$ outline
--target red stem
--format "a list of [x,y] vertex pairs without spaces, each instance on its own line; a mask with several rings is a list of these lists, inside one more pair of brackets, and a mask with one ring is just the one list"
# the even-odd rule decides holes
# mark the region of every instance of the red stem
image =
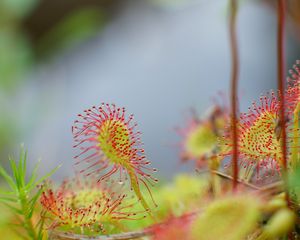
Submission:
[[282,142],[283,164],[283,168],[285,172],[287,169],[287,148],[286,137],[285,114],[285,99],[284,95],[285,89],[285,43],[284,39],[285,35],[285,13],[286,5],[285,0],[278,0],[278,27],[277,38],[278,70],[277,74],[278,78],[278,86],[279,94],[281,99],[280,104],[280,122],[282,125]]
[[237,187],[238,181],[238,138],[237,115],[237,108],[238,110],[237,101],[238,75],[239,69],[238,47],[237,46],[236,21],[236,18],[238,5],[237,0],[230,0],[230,16],[229,29],[230,35],[231,57],[232,64],[231,67],[231,99],[232,129],[233,151],[232,157],[233,175],[233,191],[235,191]]

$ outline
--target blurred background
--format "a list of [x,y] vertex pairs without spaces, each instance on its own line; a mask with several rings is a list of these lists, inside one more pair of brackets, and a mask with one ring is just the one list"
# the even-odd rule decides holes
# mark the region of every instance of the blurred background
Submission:
[[[211,98],[221,91],[228,95],[230,74],[230,54],[227,27],[227,10],[228,1],[222,0],[18,0],[1,0],[0,5],[0,154],[1,164],[7,162],[8,154],[18,154],[20,143],[24,143],[29,152],[29,159],[32,165],[41,157],[43,173],[60,164],[64,165],[55,175],[59,178],[72,175],[75,151],[72,147],[71,127],[77,115],[85,109],[103,102],[113,103],[126,107],[128,113],[134,113],[143,135],[147,156],[159,170],[159,176],[168,180],[175,172],[192,170],[192,165],[179,165],[179,152],[175,146],[180,140],[173,127],[183,126],[189,116],[190,108],[195,108],[201,114],[212,104]],[[247,106],[261,94],[276,86],[276,14],[274,1],[252,0],[241,1],[238,17],[238,33],[241,63],[239,91],[241,109],[245,110]],[[298,0],[289,0],[287,35],[287,62],[290,67],[300,56],[300,5]]]

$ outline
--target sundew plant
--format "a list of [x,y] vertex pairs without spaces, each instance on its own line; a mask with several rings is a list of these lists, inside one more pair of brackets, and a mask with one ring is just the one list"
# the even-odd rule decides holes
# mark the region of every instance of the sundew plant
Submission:
[[60,183],[51,181],[51,176],[57,168],[39,179],[38,164],[31,172],[27,167],[27,154],[22,146],[19,159],[9,158],[9,171],[0,166],[0,175],[7,185],[0,188],[1,211],[9,220],[10,230],[5,239],[99,239],[202,240],[261,240],[300,239],[300,125],[299,121],[300,107],[300,60],[296,61],[285,77],[285,50],[284,37],[286,4],[284,0],[277,0],[278,32],[276,41],[278,54],[277,89],[264,92],[253,101],[246,112],[239,112],[237,87],[239,67],[238,43],[236,33],[236,20],[238,12],[238,0],[230,0],[228,25],[230,40],[231,60],[231,84],[229,92],[217,97],[209,110],[204,114],[193,113],[185,126],[178,127],[174,133],[181,137],[179,145],[181,164],[192,160],[196,169],[195,174],[178,174],[171,183],[159,183],[157,169],[152,164],[143,145],[142,135],[134,118],[124,107],[109,103],[102,103],[88,108],[76,116],[72,128],[74,155],[74,173]]

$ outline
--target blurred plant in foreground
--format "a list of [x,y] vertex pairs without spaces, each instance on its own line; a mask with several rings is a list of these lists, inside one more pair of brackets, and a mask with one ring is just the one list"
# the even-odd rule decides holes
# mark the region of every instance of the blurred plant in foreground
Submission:
[[38,188],[41,183],[55,172],[57,168],[44,176],[45,177],[37,178],[39,162],[35,167],[31,175],[27,176],[27,154],[22,147],[18,163],[15,159],[10,159],[10,165],[12,173],[12,177],[3,167],[0,166],[0,174],[4,179],[10,190],[0,190],[0,203],[3,203],[13,214],[13,222],[10,224],[17,233],[25,239],[43,239],[44,233],[44,220],[43,216],[39,216],[40,212],[37,206],[38,201],[42,192],[42,188]]

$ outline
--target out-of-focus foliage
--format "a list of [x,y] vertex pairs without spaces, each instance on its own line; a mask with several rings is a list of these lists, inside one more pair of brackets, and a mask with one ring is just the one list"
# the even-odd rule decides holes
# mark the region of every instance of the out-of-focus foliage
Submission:
[[[36,34],[26,27],[26,20],[32,16],[43,1],[37,0],[0,0],[0,91],[1,103],[0,110],[1,114],[0,119],[0,156],[5,157],[17,141],[16,139],[24,129],[20,129],[20,119],[12,119],[11,103],[4,100],[8,99],[15,93],[14,90],[27,79],[27,74],[30,69],[42,59],[49,57],[66,49],[76,46],[89,38],[94,34],[99,31],[106,21],[105,12],[101,10],[101,7],[94,8],[84,5],[69,12],[63,15],[62,19],[48,29],[44,29],[45,33],[37,40],[33,42],[33,35]],[[50,13],[56,9],[54,7],[49,9]],[[49,21],[46,19],[36,19],[39,21]]]
[[26,70],[32,62],[32,53],[30,49],[30,45],[27,40],[25,36],[21,34],[14,29],[0,29],[0,50],[1,54],[0,59],[1,87],[8,88],[15,87],[16,81],[14,80],[19,80],[22,74],[24,74]]
[[257,239],[260,240],[264,239],[267,240],[277,239],[277,238],[285,236],[286,234],[292,230],[293,230],[295,222],[295,215],[293,211],[287,208],[280,210],[274,214],[265,227],[263,228],[262,233]]
[[[205,178],[201,178],[196,176],[192,176],[185,174],[178,174],[173,181],[167,184],[163,184],[154,188],[152,194],[158,206],[156,208],[152,208],[153,215],[155,216],[155,220],[159,222],[163,221],[169,218],[169,217],[180,216],[186,212],[193,211],[194,208],[200,204],[202,199],[203,201],[207,192],[208,187],[208,183]],[[143,227],[149,226],[154,223],[152,218],[146,218],[133,221],[128,221],[124,223],[128,229],[132,230],[136,230]],[[137,212],[142,210],[141,206],[135,204],[133,211]],[[151,200],[149,195],[145,194],[146,198],[146,201],[150,202]]]
[[[24,27],[24,23],[29,16],[34,12],[36,8],[41,2],[40,0],[4,0],[0,2],[0,87],[6,89],[11,89],[15,88],[19,81],[24,80],[26,73],[33,63],[37,63],[36,52],[41,56],[48,56],[63,49],[71,47],[84,41],[98,31],[105,22],[105,12],[100,10],[100,8],[83,7],[72,11],[64,16],[64,18],[52,27],[46,30],[46,32],[35,44],[31,40],[30,32]],[[53,11],[53,8],[48,11]]]
[[228,198],[216,200],[216,201],[211,203],[199,216],[192,225],[192,238],[196,240],[213,240],[221,238],[225,240],[236,240],[245,239],[248,234],[255,229],[260,216],[259,208],[260,204],[259,200],[254,196],[249,196],[233,196]]
[[262,210],[266,213],[268,214],[272,214],[277,211],[279,210],[287,207],[286,196],[285,192],[280,194],[276,195],[268,202],[269,203],[262,206]]
[[60,50],[73,47],[77,45],[93,35],[94,35],[105,22],[105,14],[104,12],[94,8],[83,8],[74,11],[68,15],[61,21],[55,26],[47,32],[45,36],[42,37],[37,48],[38,53],[44,56],[52,53],[52,54]]
[[2,17],[1,18],[6,20],[21,19],[27,16],[31,12],[38,2],[40,0],[2,0],[0,4],[0,12]]
[[0,107],[1,114],[0,121],[0,154],[1,157],[5,157],[5,155],[9,154],[10,146],[14,144],[15,138],[17,134],[18,130],[15,123],[15,119],[12,118],[9,113],[11,113],[5,109]]
[[225,128],[228,124],[229,116],[226,107],[222,104],[215,104],[212,106],[204,117],[200,117],[194,116],[190,119],[186,127],[181,129],[178,129],[178,133],[182,136],[181,147],[181,157],[182,161],[193,160],[195,161],[197,167],[209,166],[210,169],[217,169],[219,166],[218,156],[221,150],[219,146],[220,146],[219,139],[224,133]]
[[299,167],[294,170],[294,171],[289,177],[289,185],[291,190],[291,194],[300,204],[300,167]]
[[159,195],[161,196],[161,200],[158,205],[159,205],[157,210],[158,214],[165,213],[165,217],[171,214],[175,216],[179,216],[188,211],[191,211],[200,204],[202,199],[203,201],[208,189],[208,183],[205,179],[198,176],[191,176],[182,174],[177,176],[174,180],[174,182],[168,185],[161,187]]
[[191,133],[187,140],[186,146],[188,151],[193,155],[197,156],[201,156],[207,152],[209,152],[213,151],[217,141],[217,137],[210,128],[203,125],[200,125],[196,130]]
[[11,221],[10,225],[18,234],[20,236],[25,239],[44,239],[44,218],[40,214],[38,202],[43,188],[37,189],[38,185],[41,183],[55,172],[57,168],[40,178],[38,178],[38,168],[39,164],[36,165],[31,175],[27,176],[27,154],[22,147],[18,163],[15,159],[10,159],[10,165],[12,174],[10,174],[0,165],[0,175],[5,181],[8,187],[4,189],[0,189],[0,203],[7,207],[11,214]]
[[13,215],[4,205],[0,204],[0,209],[1,213],[0,218],[0,236],[5,236],[7,240],[8,239],[17,240],[22,239],[12,228],[8,227],[11,223],[15,220]]
[[31,11],[34,7],[38,0],[4,0],[0,2],[0,87],[11,88],[16,84],[15,80],[20,79],[21,74],[24,73],[26,68],[31,65],[32,61],[32,53],[30,44],[26,35],[23,31],[21,24],[21,22]]

